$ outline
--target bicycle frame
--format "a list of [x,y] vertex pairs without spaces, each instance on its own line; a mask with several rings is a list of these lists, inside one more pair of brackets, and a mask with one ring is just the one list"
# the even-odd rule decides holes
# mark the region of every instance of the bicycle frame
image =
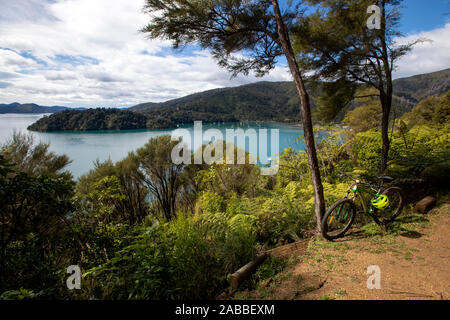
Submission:
[[[367,187],[362,184],[361,182],[353,184],[349,190],[347,192],[346,198],[352,199],[354,203],[356,199],[358,199],[362,207],[364,212],[368,213],[371,217],[373,212],[373,208],[367,204],[371,201],[366,197],[369,196],[372,198],[378,197],[380,193],[381,189],[375,190],[377,189],[375,189],[369,185]],[[348,196],[353,193],[353,197]]]

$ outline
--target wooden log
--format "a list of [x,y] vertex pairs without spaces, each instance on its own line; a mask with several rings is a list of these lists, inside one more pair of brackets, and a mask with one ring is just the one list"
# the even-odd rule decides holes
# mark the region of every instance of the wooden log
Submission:
[[259,255],[254,259],[254,260],[248,263],[231,275],[231,283],[232,289],[233,291],[237,290],[240,284],[244,281],[256,270],[258,266],[262,264],[267,257],[267,253],[263,253]]
[[287,259],[293,256],[298,256],[306,252],[307,248],[308,248],[309,240],[302,240],[296,242],[285,245],[266,251],[270,256],[277,258],[282,258]]
[[248,263],[232,274],[230,276],[231,287],[233,292],[237,290],[242,283],[252,274],[256,271],[256,270],[264,261],[269,255],[276,258],[282,258],[286,259],[292,256],[298,256],[306,252],[310,240],[297,241],[299,242],[292,243],[279,247],[266,251],[260,254],[252,261]]
[[415,211],[425,214],[427,212],[435,205],[437,201],[436,198],[429,196],[428,196],[424,198],[415,205]]

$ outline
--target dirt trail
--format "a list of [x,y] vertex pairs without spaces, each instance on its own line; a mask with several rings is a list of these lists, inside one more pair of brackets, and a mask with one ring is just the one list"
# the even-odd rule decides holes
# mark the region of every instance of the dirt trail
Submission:
[[[260,299],[446,299],[450,299],[450,204],[446,203],[426,215],[405,215],[401,220],[396,231],[369,236],[363,232],[358,232],[334,242],[315,239],[310,242],[308,251],[297,258],[289,268],[273,279],[263,282],[255,291],[239,293],[241,298]],[[367,280],[370,275],[366,273],[369,265],[378,265],[381,271],[381,289],[367,289]]]

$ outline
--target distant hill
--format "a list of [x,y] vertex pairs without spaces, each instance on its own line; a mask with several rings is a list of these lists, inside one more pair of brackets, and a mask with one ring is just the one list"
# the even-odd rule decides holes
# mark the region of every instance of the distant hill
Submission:
[[[192,119],[199,120],[213,119],[219,115],[230,120],[246,120],[299,121],[299,103],[293,82],[258,82],[237,87],[215,89],[190,95],[162,103],[143,103],[130,108],[129,110],[148,114],[150,118],[156,121],[161,118],[174,123],[192,122]],[[450,68],[442,71],[394,80],[394,102],[401,114],[410,111],[419,101],[428,96],[445,92],[450,89]],[[319,91],[313,92],[309,91],[314,108],[314,97],[318,96]]]
[[[212,122],[261,121],[296,122],[300,121],[299,102],[298,97],[292,82],[258,82],[241,86],[216,89],[193,94],[180,98],[160,103],[145,103],[137,105],[126,110],[112,109],[91,109],[83,111],[67,110],[55,114],[49,117],[45,117],[29,127],[32,130],[44,131],[63,130],[115,130],[147,128],[151,129],[174,128],[181,124],[187,124],[195,121]],[[409,111],[421,100],[431,95],[446,93],[450,88],[450,68],[442,71],[394,80],[394,102],[398,117]],[[310,86],[308,90],[311,97],[312,106],[314,109],[314,100],[320,93],[320,88],[313,90]],[[337,117],[336,121],[342,120],[345,109]],[[349,109],[356,107],[358,103],[351,103]]]
[[409,77],[394,80],[394,90],[396,96],[403,97],[408,99],[415,103],[417,103],[427,97],[432,95],[444,93],[450,89],[450,68],[441,71]]
[[196,120],[200,120],[208,122],[225,121],[270,121],[276,121],[287,122],[299,120],[299,101],[292,82],[259,82],[237,87],[221,88],[193,94],[188,96],[158,104],[152,103],[145,103],[127,109],[132,111],[146,113],[152,121],[158,122],[161,118],[176,124],[185,123],[190,123]]
[[394,102],[400,106],[403,112],[408,112],[420,101],[429,96],[445,93],[450,89],[450,68],[441,71],[404,78],[394,80],[393,84],[394,94]]
[[77,110],[64,110],[49,116],[45,116],[28,127],[29,130],[36,131],[41,131],[45,132],[50,131],[83,131],[106,130],[122,130],[145,129],[147,126],[148,117],[143,114],[125,110],[98,108],[99,109]]
[[34,114],[45,113],[54,113],[59,112],[65,110],[87,110],[84,108],[76,108],[72,109],[67,107],[61,106],[50,106],[52,107],[45,106],[41,106],[33,103],[21,104],[16,102],[9,104],[0,104],[0,114],[13,113],[30,113]]

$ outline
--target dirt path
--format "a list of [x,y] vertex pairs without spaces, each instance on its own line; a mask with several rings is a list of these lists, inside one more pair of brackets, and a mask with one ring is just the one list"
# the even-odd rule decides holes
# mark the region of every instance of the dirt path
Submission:
[[[405,214],[390,232],[385,233],[375,226],[370,226],[362,231],[356,232],[342,239],[332,242],[316,239],[312,240],[306,253],[296,258],[286,270],[272,279],[261,282],[255,290],[238,293],[237,298],[260,299],[446,299],[450,299],[450,204],[446,203],[433,210],[427,215]],[[381,289],[367,289],[367,268],[372,265],[379,266],[381,273]]]

